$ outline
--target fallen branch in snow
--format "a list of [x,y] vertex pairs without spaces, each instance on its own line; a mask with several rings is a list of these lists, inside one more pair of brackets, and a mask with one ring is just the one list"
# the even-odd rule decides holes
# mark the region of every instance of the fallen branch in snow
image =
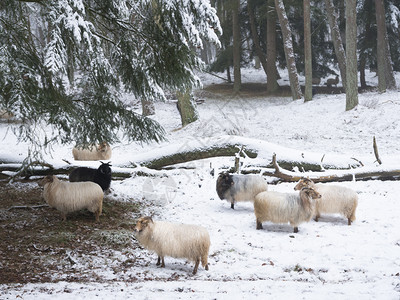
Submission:
[[288,171],[280,167],[278,163],[277,164],[276,154],[273,154],[272,161],[273,169],[258,170],[254,169],[243,170],[242,173],[246,174],[251,173],[260,173],[265,176],[269,176],[278,178],[280,182],[298,182],[301,178],[306,177],[316,182],[335,182],[359,180],[359,181],[372,180],[400,180],[400,169],[386,170],[388,169],[366,169],[362,168],[351,170],[336,170],[334,173],[330,172],[311,172],[305,173]]
[[37,244],[32,244],[32,248],[38,251],[43,252],[47,252],[51,250],[51,247],[47,247],[45,248],[35,245]]
[[18,209],[34,209],[46,207],[50,207],[49,206],[48,204],[43,204],[43,205],[27,206],[13,206],[7,209],[7,210]]
[[39,167],[33,167],[30,169],[24,169],[24,172],[21,172],[22,163],[14,163],[12,164],[9,163],[5,164],[0,164],[0,173],[5,171],[10,172],[16,172],[16,174],[11,175],[11,176],[4,173],[1,174],[1,175],[10,177],[14,177],[19,175],[24,176],[28,178],[31,176],[41,176],[61,174],[69,174],[70,172],[74,167],[70,167],[66,166],[65,167],[55,168],[51,166],[42,165]]
[[382,162],[379,156],[378,151],[376,140],[374,135],[373,140],[373,146],[374,152],[376,159],[376,160],[381,166]]

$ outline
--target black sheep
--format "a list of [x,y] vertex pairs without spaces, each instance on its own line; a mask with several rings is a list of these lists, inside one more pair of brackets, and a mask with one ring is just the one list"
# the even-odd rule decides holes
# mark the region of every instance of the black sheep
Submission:
[[70,173],[69,177],[69,181],[72,182],[91,181],[99,184],[103,191],[109,190],[112,175],[110,166],[111,167],[110,163],[105,163],[101,162],[102,164],[96,169],[85,167],[79,167],[75,169]]

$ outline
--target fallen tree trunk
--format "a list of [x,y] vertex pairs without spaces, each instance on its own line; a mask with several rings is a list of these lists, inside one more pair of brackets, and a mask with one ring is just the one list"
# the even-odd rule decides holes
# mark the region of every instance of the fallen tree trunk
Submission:
[[277,161],[276,156],[274,153],[272,160],[273,169],[267,169],[263,170],[251,169],[243,170],[243,174],[256,173],[260,173],[265,176],[275,177],[277,182],[296,182],[305,177],[310,179],[317,183],[350,181],[357,180],[355,181],[378,180],[400,180],[400,169],[392,169],[390,170],[378,168],[361,168],[352,170],[351,172],[347,170],[343,170],[320,172],[312,172],[304,173],[288,171],[280,167]]
[[153,169],[160,169],[167,166],[206,158],[226,156],[234,156],[242,149],[245,156],[252,158],[251,165],[257,167],[266,167],[271,166],[271,157],[273,153],[280,153],[278,162],[281,166],[287,169],[298,168],[303,171],[322,171],[328,169],[344,169],[357,168],[363,165],[361,162],[353,158],[341,155],[331,154],[327,154],[304,151],[288,148],[264,141],[236,136],[220,136],[204,139],[196,139],[183,143],[170,145],[149,151],[143,154],[136,155],[129,159],[133,163],[130,167],[138,165]]
[[[222,136],[205,139],[197,139],[181,144],[174,144],[162,147],[138,154],[134,154],[116,157],[113,161],[113,179],[131,177],[133,171],[147,170],[156,172],[169,166],[206,158],[226,156],[235,157],[239,151],[245,156],[246,166],[241,172],[246,173],[253,172],[276,178],[280,181],[291,182],[297,181],[302,177],[307,176],[318,182],[358,180],[379,179],[398,179],[400,175],[400,169],[387,170],[381,166],[369,169],[364,167],[361,162],[355,159],[341,155],[323,154],[296,150],[263,141],[235,136]],[[79,165],[72,165],[65,161],[61,162],[57,161],[52,165],[47,164],[35,166],[20,176],[39,176],[63,174],[68,174]],[[22,166],[21,162],[14,164],[0,164],[0,177],[9,178],[14,175],[6,172],[18,172]],[[274,153],[279,153],[279,158],[273,155]],[[298,169],[302,171],[289,171]]]

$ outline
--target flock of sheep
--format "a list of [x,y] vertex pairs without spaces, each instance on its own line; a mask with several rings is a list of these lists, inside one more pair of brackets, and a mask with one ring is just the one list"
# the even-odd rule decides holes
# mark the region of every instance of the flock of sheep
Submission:
[[[268,183],[259,175],[241,175],[222,172],[218,177],[216,184],[216,190],[220,200],[226,200],[230,203],[233,210],[236,202],[249,201],[254,202],[254,212],[256,220],[256,229],[262,229],[262,223],[268,221],[275,223],[291,224],[297,234],[299,224],[310,221],[314,215],[316,222],[322,213],[339,213],[346,217],[350,226],[355,219],[355,213],[358,203],[358,195],[352,190],[344,187],[320,184],[315,184],[311,179],[303,178],[293,188],[299,192],[283,193],[268,191]],[[169,256],[177,258],[185,258],[195,263],[193,274],[197,273],[199,263],[208,271],[208,256],[210,244],[210,236],[205,228],[197,225],[179,224],[154,220],[150,217],[142,217],[137,220],[134,232],[137,240],[145,247],[158,255],[157,265],[165,266],[164,257]],[[98,169],[80,167],[73,170],[69,176],[69,182],[59,180],[56,176],[46,176],[39,184],[44,187],[43,196],[47,203],[61,212],[64,221],[68,213],[83,209],[87,209],[94,214],[97,222],[101,214],[104,191],[109,189],[111,181],[111,164],[102,162]],[[92,160],[109,159],[111,155],[111,148],[107,143],[90,149],[73,148],[73,155],[76,160]]]

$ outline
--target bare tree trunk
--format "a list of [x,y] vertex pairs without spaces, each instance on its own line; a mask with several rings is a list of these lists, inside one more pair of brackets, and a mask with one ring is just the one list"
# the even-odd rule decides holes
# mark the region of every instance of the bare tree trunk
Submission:
[[299,83],[293,48],[292,35],[290,27],[283,2],[283,0],[275,0],[275,6],[278,16],[281,27],[284,43],[284,47],[286,60],[289,76],[289,78],[292,95],[293,100],[300,99],[302,95]]
[[377,65],[378,85],[378,89],[380,93],[386,92],[385,64],[385,38],[384,29],[386,25],[385,22],[384,9],[382,0],[375,0],[376,13],[377,33]]
[[385,11],[384,2],[380,0],[375,0],[376,19],[377,27],[377,57],[378,88],[380,92],[385,92],[386,88],[391,89],[395,89],[396,85],[394,77],[392,64],[390,52],[390,47],[388,42],[385,17]]
[[312,100],[312,61],[311,38],[311,21],[310,4],[310,0],[303,0],[304,28],[304,44],[305,66],[305,94],[304,96],[306,102]]
[[335,51],[338,62],[340,72],[342,81],[343,88],[346,90],[346,57],[338,24],[338,14],[334,7],[332,0],[325,0],[325,4],[327,12],[327,16],[330,29],[331,33],[331,36]]
[[185,90],[187,91],[181,92],[182,91],[177,92],[178,98],[178,102],[177,106],[181,117],[182,126],[185,126],[197,120],[198,116],[195,103],[191,96],[191,92],[189,90]]
[[365,76],[366,59],[365,55],[360,56],[360,86],[363,90],[364,89],[367,87]]
[[142,115],[145,116],[154,115],[155,113],[155,107],[153,102],[151,101],[144,100],[144,98],[141,99],[142,109]]
[[231,75],[230,71],[230,67],[228,65],[226,70],[227,74],[227,79],[228,83],[232,83]]
[[268,0],[267,28],[267,91],[271,93],[275,92],[279,86],[277,81],[278,77],[276,66],[276,14],[274,4],[274,0]]
[[233,36],[233,65],[234,71],[234,84],[233,88],[235,93],[239,92],[241,88],[241,71],[240,67],[241,53],[241,38],[240,31],[239,16],[240,4],[240,0],[233,0],[232,10]]
[[350,110],[354,108],[358,105],[358,87],[357,64],[357,35],[356,12],[356,6],[357,0],[347,0],[346,3],[345,13],[346,17],[346,83],[346,111]]
[[[359,58],[360,62],[359,64],[360,74],[360,84],[361,88],[365,89],[367,86],[365,76],[366,61],[368,49],[364,48],[360,50]],[[365,27],[364,36],[366,39],[370,38],[371,34],[371,18],[367,17]]]
[[253,1],[255,0],[248,0],[248,6],[247,4],[249,19],[251,32],[254,45],[256,53],[263,68],[266,75],[268,75],[267,72],[267,62],[266,57],[261,48],[260,43],[259,37],[256,24],[254,8]]

